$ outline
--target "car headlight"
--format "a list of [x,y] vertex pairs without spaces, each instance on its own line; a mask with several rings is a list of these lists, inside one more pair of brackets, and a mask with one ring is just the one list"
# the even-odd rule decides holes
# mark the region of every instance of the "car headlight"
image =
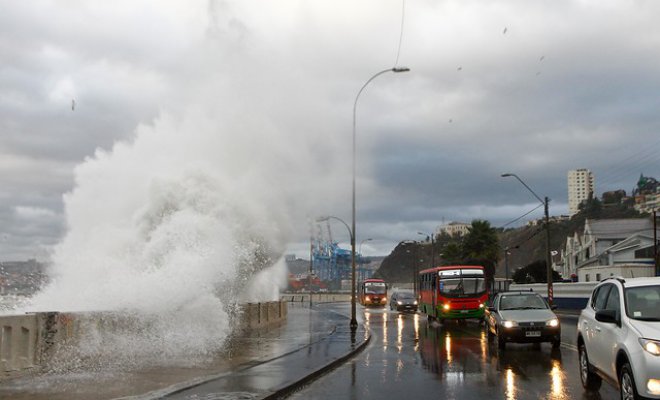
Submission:
[[556,318],[546,321],[545,325],[549,327],[555,327],[559,326],[559,320]]
[[404,303],[401,301],[397,301],[398,306],[399,305],[402,305]]
[[639,342],[642,347],[648,352],[656,356],[660,356],[660,341],[652,340],[651,339],[639,338]]
[[418,305],[418,303],[416,299],[413,304],[416,305]]
[[517,325],[519,324],[515,321],[506,320],[502,322],[503,327],[506,328],[511,328],[519,326]]
[[450,305],[448,303],[446,304],[445,304],[442,306],[444,310],[448,310],[450,309]]
[[366,296],[365,298],[365,302],[366,300],[367,302],[371,300],[369,296]]

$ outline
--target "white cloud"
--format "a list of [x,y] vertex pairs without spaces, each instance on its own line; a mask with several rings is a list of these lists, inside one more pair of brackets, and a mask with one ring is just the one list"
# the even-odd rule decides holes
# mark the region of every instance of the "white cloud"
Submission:
[[55,218],[58,215],[53,211],[48,209],[35,207],[25,206],[16,206],[14,209],[16,214],[20,219],[31,220],[39,220]]

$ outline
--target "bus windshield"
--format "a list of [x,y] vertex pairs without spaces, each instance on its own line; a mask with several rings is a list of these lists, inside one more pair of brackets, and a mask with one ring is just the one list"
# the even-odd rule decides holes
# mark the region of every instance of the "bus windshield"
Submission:
[[471,297],[482,294],[486,291],[486,285],[482,270],[468,269],[451,269],[439,271],[439,293],[448,297]]
[[468,277],[470,278],[457,278],[441,279],[439,285],[440,293],[449,297],[465,297],[472,296],[483,293],[486,290],[484,278]]
[[364,290],[365,294],[382,294],[386,293],[386,287],[385,283],[379,282],[365,282],[364,285]]

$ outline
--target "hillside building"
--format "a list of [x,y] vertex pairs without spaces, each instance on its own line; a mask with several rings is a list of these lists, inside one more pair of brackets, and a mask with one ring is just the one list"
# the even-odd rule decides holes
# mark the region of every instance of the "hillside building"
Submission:
[[592,172],[587,169],[568,170],[568,197],[569,215],[572,216],[578,213],[580,204],[591,197],[594,192],[594,177]]
[[441,227],[441,231],[445,232],[449,235],[453,237],[460,236],[466,236],[471,226],[472,225],[460,222],[450,222],[450,223]]

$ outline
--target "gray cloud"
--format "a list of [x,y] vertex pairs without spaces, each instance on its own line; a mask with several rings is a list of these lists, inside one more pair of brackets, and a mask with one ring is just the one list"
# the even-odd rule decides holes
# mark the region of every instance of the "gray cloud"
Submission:
[[[237,165],[281,182],[282,191],[288,193],[291,224],[291,249],[305,255],[308,218],[329,213],[348,220],[350,216],[350,151],[352,108],[358,90],[372,74],[393,64],[398,48],[401,1],[278,2],[270,4],[254,1],[138,2],[0,3],[0,216],[7,239],[0,244],[1,259],[30,257],[60,239],[64,229],[61,195],[73,189],[73,168],[100,148],[110,150],[116,141],[132,141],[138,128],[151,126],[162,113],[181,116],[190,104],[214,104],[214,114],[239,136],[253,130],[279,139],[277,158],[262,157],[267,150],[255,145],[254,156],[237,161]],[[411,67],[409,74],[386,74],[371,83],[358,102],[358,236],[375,238],[364,246],[373,254],[387,252],[399,240],[414,237],[419,230],[431,231],[444,220],[484,218],[500,225],[536,206],[534,198],[515,180],[500,178],[502,172],[518,173],[539,195],[552,198],[551,212],[566,212],[566,170],[585,167],[595,172],[597,191],[631,188],[639,173],[660,176],[657,110],[660,105],[658,2],[579,1],[496,2],[425,0],[407,3],[400,63]],[[25,219],[16,210],[51,210],[43,218]],[[286,158],[302,159],[307,168],[298,174],[278,173],[299,165]],[[227,148],[244,146],[228,139]]]

